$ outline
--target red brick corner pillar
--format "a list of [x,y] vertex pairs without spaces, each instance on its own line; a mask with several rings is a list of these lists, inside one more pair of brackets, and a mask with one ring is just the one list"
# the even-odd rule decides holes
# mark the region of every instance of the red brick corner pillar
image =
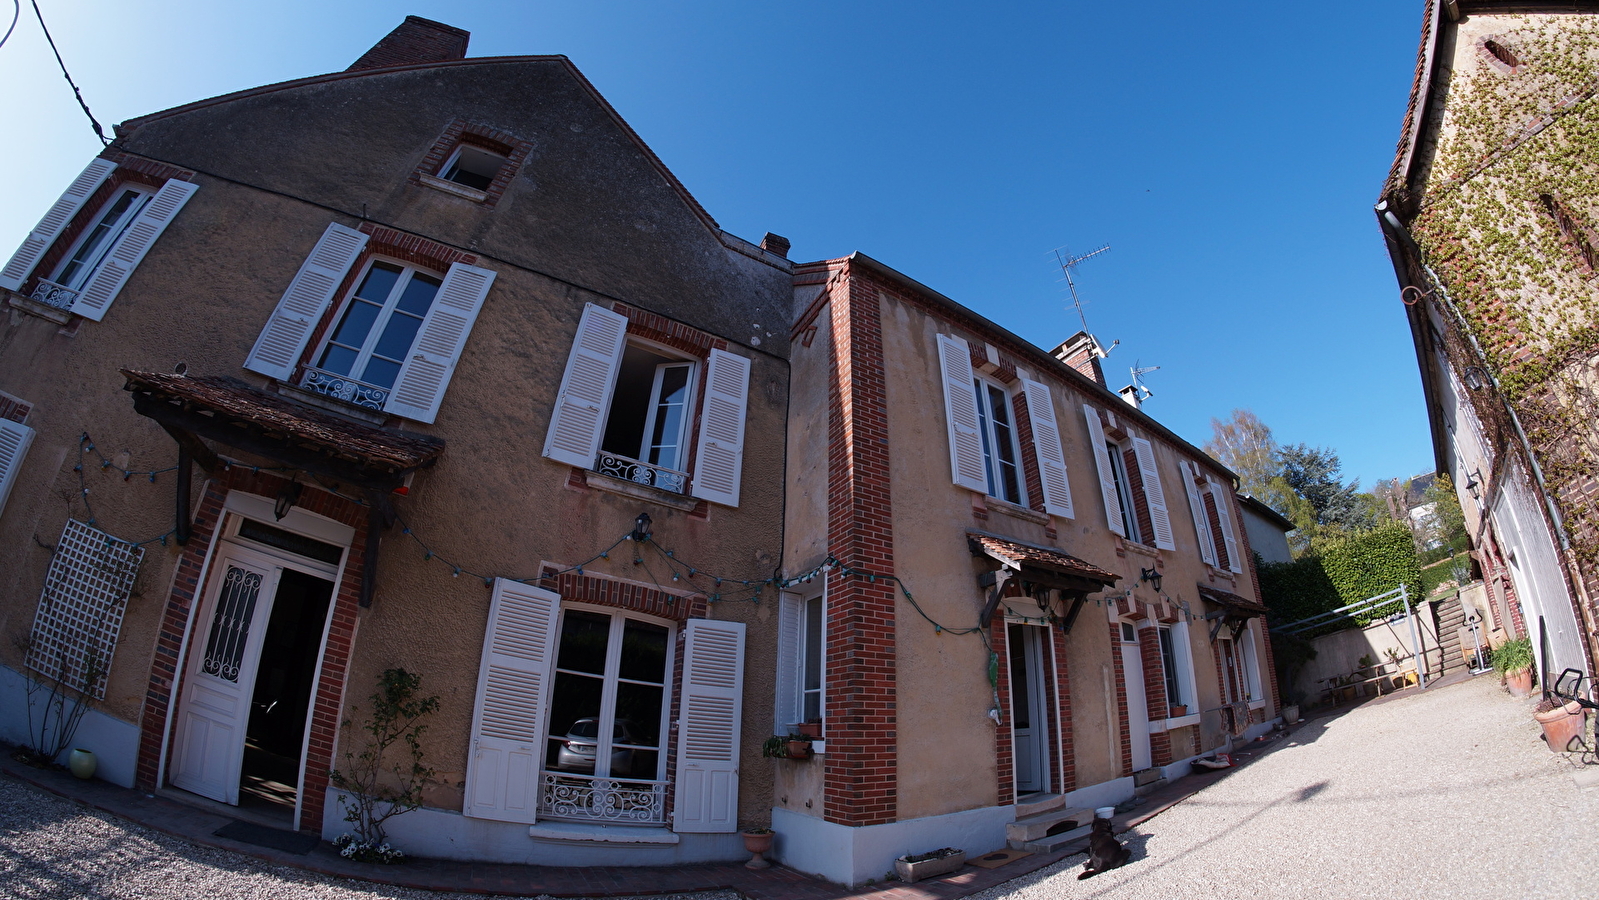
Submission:
[[[1138,633],[1145,685],[1145,699],[1148,719],[1152,722],[1161,722],[1169,717],[1163,659],[1161,654],[1158,627],[1141,628]],[[1170,764],[1173,759],[1169,732],[1150,733],[1151,756],[1152,766],[1162,766]]]
[[896,588],[885,576],[894,574],[889,477],[888,419],[878,291],[856,273],[847,273],[830,302],[832,353],[829,392],[829,547],[842,566],[878,576],[847,575],[835,570],[828,575],[825,795],[824,816],[827,821],[854,827],[891,822],[897,815]]

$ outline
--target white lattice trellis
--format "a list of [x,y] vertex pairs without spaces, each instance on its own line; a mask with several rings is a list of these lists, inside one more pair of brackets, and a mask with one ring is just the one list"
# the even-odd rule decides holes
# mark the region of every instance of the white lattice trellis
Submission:
[[108,672],[128,598],[144,554],[143,548],[129,544],[76,520],[69,520],[60,538],[49,569],[33,627],[28,666],[36,672],[100,699],[104,697]]

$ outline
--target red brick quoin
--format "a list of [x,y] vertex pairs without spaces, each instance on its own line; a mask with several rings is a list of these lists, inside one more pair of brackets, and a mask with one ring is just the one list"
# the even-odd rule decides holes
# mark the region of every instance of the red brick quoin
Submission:
[[[892,581],[843,574],[835,569],[829,574],[828,597],[827,704],[828,750],[825,761],[824,818],[839,825],[860,826],[894,822],[897,812],[896,593]],[[878,289],[846,263],[846,275],[833,290],[829,311],[833,339],[829,391],[829,545],[842,565],[883,576],[894,573],[886,392]]]
[[[222,519],[226,495],[233,489],[272,498],[287,483],[284,478],[234,465],[208,486],[193,524],[193,536],[180,557],[160,628],[143,710],[135,784],[146,790],[156,789],[162,738],[166,731],[179,676],[187,662],[180,655],[184,631],[205,587],[199,582],[214,532]],[[301,798],[301,829],[320,833],[347,670],[356,629],[365,540],[366,510],[354,502],[312,487],[305,487],[296,506],[356,528],[343,576],[336,589],[329,632],[325,646],[316,691],[309,714],[311,725],[305,760],[305,789]],[[191,635],[190,653],[197,640]]]

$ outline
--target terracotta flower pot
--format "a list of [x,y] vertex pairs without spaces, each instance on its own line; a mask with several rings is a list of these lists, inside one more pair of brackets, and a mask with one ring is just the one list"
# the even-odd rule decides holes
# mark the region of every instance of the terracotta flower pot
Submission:
[[1530,669],[1524,669],[1506,673],[1506,684],[1512,696],[1517,699],[1524,699],[1530,696],[1532,689],[1532,674]]
[[773,832],[768,831],[760,833],[742,832],[741,836],[746,850],[752,854],[751,859],[745,863],[746,868],[757,869],[770,867],[771,863],[763,858],[763,854],[770,850],[775,836]]
[[1535,713],[1535,718],[1542,727],[1547,745],[1553,752],[1564,752],[1579,744],[1583,733],[1586,717],[1584,710],[1578,703],[1572,701],[1559,708],[1545,712]]
[[797,732],[809,738],[818,739],[822,736],[822,722],[805,722],[803,723],[797,723],[794,727]]
[[810,740],[789,740],[786,745],[787,757],[791,759],[808,759],[812,753],[812,748]]

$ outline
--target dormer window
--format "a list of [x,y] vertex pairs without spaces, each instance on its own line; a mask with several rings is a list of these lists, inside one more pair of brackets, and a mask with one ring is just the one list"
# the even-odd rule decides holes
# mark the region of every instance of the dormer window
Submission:
[[507,161],[506,156],[473,145],[463,144],[457,147],[440,172],[440,178],[481,191],[486,191]]

